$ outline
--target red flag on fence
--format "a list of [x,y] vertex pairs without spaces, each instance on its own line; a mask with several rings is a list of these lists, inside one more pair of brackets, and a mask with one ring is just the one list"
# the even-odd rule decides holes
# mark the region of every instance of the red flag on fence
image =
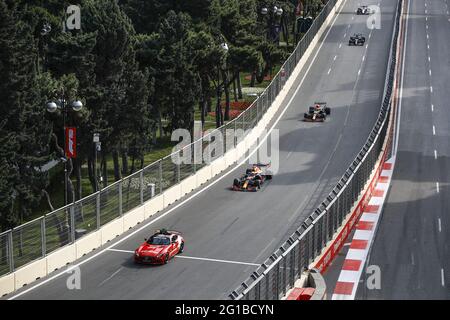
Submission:
[[76,158],[76,128],[74,127],[66,127],[66,138],[65,153],[67,158]]

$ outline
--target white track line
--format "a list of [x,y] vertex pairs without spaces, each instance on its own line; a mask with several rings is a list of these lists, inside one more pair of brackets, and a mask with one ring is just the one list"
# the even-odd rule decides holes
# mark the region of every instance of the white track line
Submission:
[[124,267],[122,267],[120,268],[109,277],[103,281],[99,284],[99,287],[103,285],[105,283],[111,279],[121,271]]
[[[214,259],[210,258],[198,257],[176,255],[175,258],[179,258],[195,260],[199,260],[213,262],[218,262],[232,264],[248,265],[255,266],[260,266],[260,264],[244,262],[228,260]],[[134,252],[135,251],[126,250],[112,249],[108,249],[108,251],[113,251],[118,252],[129,253],[133,254]]]
[[[169,214],[208,189],[230,174],[236,169],[245,163],[261,146],[267,139],[270,134],[281,119],[296,96],[315,61],[320,51],[340,14],[337,14],[335,17],[318,49],[313,58],[291,98],[288,102],[285,107],[266,134],[254,150],[243,160],[235,166],[235,168],[220,176],[214,181],[170,209],[153,220],[145,224],[119,240],[88,258],[70,267],[73,268],[78,267],[90,261],[115,246],[125,241],[136,234],[140,232]],[[8,300],[12,300],[25,294],[67,273],[67,269],[61,272],[52,276],[41,282],[36,284],[25,290],[8,298]],[[343,4],[345,4],[347,0],[344,0]]]
[[133,254],[135,252],[130,250],[126,250],[116,249],[110,248],[105,250],[109,251],[120,252],[125,253],[129,253]]
[[442,219],[438,218],[438,229],[440,233],[442,231],[441,224],[441,220]]
[[436,186],[437,192],[438,194],[440,192],[439,183],[440,182],[436,182]]
[[444,270],[445,269],[441,268],[441,284],[444,288],[445,286],[445,281]]
[[261,264],[250,263],[237,261],[227,260],[214,259],[206,258],[195,257],[187,256],[174,256],[177,258],[189,259],[194,260],[200,260],[205,261],[216,262],[232,264],[246,265],[253,266],[260,266]]

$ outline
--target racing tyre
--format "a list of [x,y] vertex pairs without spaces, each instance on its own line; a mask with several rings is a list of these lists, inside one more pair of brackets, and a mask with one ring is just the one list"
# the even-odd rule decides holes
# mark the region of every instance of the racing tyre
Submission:
[[169,258],[169,254],[166,254],[164,258],[164,259],[163,263],[166,264],[168,263]]
[[183,253],[184,247],[184,243],[183,241],[180,245],[180,248],[178,254],[179,254]]
[[255,180],[255,183],[256,189],[261,189],[261,180]]
[[315,108],[311,106],[309,108],[309,112],[312,113],[315,111]]
[[330,115],[331,111],[332,110],[328,107],[325,108],[325,113],[326,115]]
[[239,181],[236,177],[233,182],[233,186],[239,187]]

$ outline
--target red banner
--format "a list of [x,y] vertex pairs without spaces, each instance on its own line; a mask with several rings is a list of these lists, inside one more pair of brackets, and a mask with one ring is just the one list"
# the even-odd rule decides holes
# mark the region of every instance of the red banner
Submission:
[[76,158],[76,128],[74,127],[66,127],[65,132],[66,137],[65,152],[67,158]]

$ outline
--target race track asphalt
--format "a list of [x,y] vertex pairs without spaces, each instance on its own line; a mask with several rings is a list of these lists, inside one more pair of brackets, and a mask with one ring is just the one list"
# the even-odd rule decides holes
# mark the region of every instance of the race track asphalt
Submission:
[[[314,60],[310,59],[284,101],[283,106],[291,99],[310,62],[311,67],[288,109],[276,126],[279,131],[279,171],[274,177],[260,192],[252,193],[233,192],[229,190],[233,177],[240,175],[245,169],[246,165],[233,169],[232,173],[192,199],[164,216],[173,206],[152,218],[162,217],[147,228],[131,236],[114,247],[119,250],[132,251],[150,234],[157,228],[175,229],[182,232],[186,240],[185,252],[164,266],[149,267],[134,265],[130,252],[106,251],[81,265],[81,290],[68,290],[66,284],[69,275],[64,273],[48,282],[56,273],[16,292],[20,299],[227,299],[229,294],[291,234],[331,190],[363,145],[377,117],[382,99],[396,0],[364,1],[366,5],[381,3],[381,29],[373,31],[367,47],[348,47],[348,37],[355,32],[363,32],[368,36],[370,32],[366,25],[367,16],[358,16],[354,14],[360,0],[347,0]],[[306,123],[302,121],[303,114],[312,103],[317,100],[326,101],[331,108],[331,117],[324,123]],[[188,257],[216,259],[225,261],[197,260]],[[120,241],[126,234],[114,241]],[[89,259],[89,255],[79,261]]]
[[368,290],[364,280],[358,287],[356,299],[450,299],[449,285],[450,259],[450,218],[449,214],[450,204],[450,116],[449,112],[450,90],[450,27],[449,2],[445,0],[420,0],[410,2],[403,88],[401,99],[401,114],[397,158],[390,192],[387,199],[368,264],[380,266],[381,288]]

